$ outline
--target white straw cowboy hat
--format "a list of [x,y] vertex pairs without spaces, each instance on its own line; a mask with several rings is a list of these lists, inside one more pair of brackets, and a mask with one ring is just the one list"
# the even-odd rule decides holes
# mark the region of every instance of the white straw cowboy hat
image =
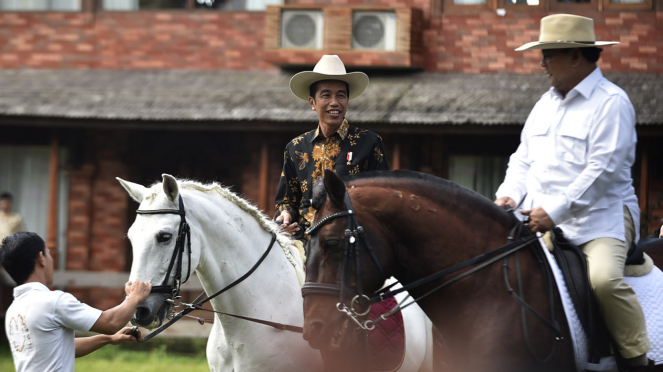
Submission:
[[327,80],[338,80],[346,82],[349,86],[349,101],[361,95],[368,85],[369,79],[367,75],[361,72],[346,73],[345,65],[337,55],[324,55],[316,65],[312,71],[306,71],[298,73],[291,78],[290,83],[290,89],[295,95],[303,100],[308,101],[309,95],[310,85],[318,81]]
[[557,14],[542,18],[541,21],[539,41],[527,43],[515,50],[520,51],[535,49],[552,49],[571,48],[594,47],[618,44],[620,42],[612,42],[596,41],[593,19],[576,15],[562,14]]

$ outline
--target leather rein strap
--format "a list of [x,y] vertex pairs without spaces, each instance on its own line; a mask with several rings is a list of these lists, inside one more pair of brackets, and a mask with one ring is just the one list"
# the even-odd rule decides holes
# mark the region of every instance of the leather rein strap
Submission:
[[[181,216],[181,220],[175,248],[169,264],[165,279],[162,285],[152,287],[151,293],[172,293],[171,304],[175,305],[174,300],[180,297],[179,296],[181,285],[189,279],[191,271],[191,247],[190,228],[187,222],[182,198],[179,194],[179,210],[170,209],[150,210],[137,210],[137,214],[177,214]],[[272,237],[269,245],[258,261],[254,264],[252,268],[243,275],[206,299],[202,300],[205,296],[205,292],[203,292],[191,303],[181,303],[175,307],[184,306],[186,308],[175,314],[170,320],[148,335],[145,336],[141,342],[146,342],[160,333],[185,316],[192,317],[187,314],[195,310],[200,310],[212,312],[262,324],[271,326],[278,329],[301,333],[303,332],[302,327],[293,326],[274,322],[220,312],[210,310],[203,308],[203,305],[218,296],[237,285],[249,277],[261,264],[272,250],[277,237],[275,233],[271,233]],[[189,259],[187,276],[185,280],[181,283],[182,259],[185,239],[186,237]],[[168,284],[173,267],[175,267],[175,287]],[[200,321],[210,322],[202,318],[194,317]]]
[[[297,333],[303,333],[303,327],[295,326],[264,320],[248,317],[233,314],[217,311],[206,309],[199,305],[195,305],[197,311],[198,310],[205,311],[215,313],[232,317],[249,321],[273,327],[280,330],[284,330]],[[201,325],[205,323],[211,323],[215,322],[213,318],[208,318],[196,317],[188,315],[183,315],[190,318],[196,319]]]
[[[520,237],[523,224],[518,221],[511,231],[506,245],[410,283],[398,289],[387,292],[395,283],[377,292],[372,298],[368,299],[368,304],[373,304],[395,296],[398,294],[435,281],[473,265],[478,265],[473,268],[446,281],[424,294],[402,306],[398,305],[386,313],[373,320],[364,323],[363,328],[368,329],[398,312],[435,292],[456,282],[500,260],[505,258],[505,278],[509,292],[516,301],[521,305],[523,313],[527,311],[531,313],[545,326],[553,332],[553,337],[561,338],[561,331],[554,318],[554,305],[552,301],[552,289],[547,270],[542,266],[547,289],[546,294],[548,298],[551,310],[552,322],[547,320],[527,304],[522,298],[522,289],[516,294],[509,284],[506,274],[508,267],[508,257],[529,246],[538,239],[534,233],[524,237]],[[327,215],[305,232],[312,237],[323,226],[333,219],[344,217],[348,217],[341,275],[341,285],[309,282],[304,284],[302,291],[303,297],[314,294],[321,295],[334,295],[340,292],[339,310],[348,314],[361,326],[353,316],[360,315],[353,308],[353,303],[349,309],[344,310],[341,306],[346,297],[344,293],[350,290],[347,286],[352,268],[350,260],[354,252],[356,256],[358,292],[354,299],[362,295],[361,267],[359,260],[359,243],[353,253],[355,233],[363,241],[378,267],[383,278],[386,279],[384,272],[367,238],[364,230],[358,223],[349,196],[346,190],[345,199],[347,210]],[[519,287],[522,288],[520,277],[519,263],[518,270]],[[541,257],[535,254],[537,262],[541,261]]]

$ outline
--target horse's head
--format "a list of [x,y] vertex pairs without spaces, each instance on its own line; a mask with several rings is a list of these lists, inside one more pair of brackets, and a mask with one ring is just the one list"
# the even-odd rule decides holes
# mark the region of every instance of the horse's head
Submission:
[[[175,287],[175,274],[177,261],[172,263],[173,267],[167,280],[166,276],[172,259],[182,218],[176,213],[179,209],[179,198],[180,190],[176,179],[164,173],[162,185],[156,185],[151,188],[146,188],[141,185],[118,179],[132,198],[140,204],[139,211],[172,210],[176,212],[161,214],[139,214],[129,230],[128,235],[132,245],[133,253],[133,260],[130,277],[131,281],[139,280],[149,282],[154,286],[169,285]],[[171,305],[166,300],[172,298],[172,293],[158,291],[154,290],[145,301],[138,306],[132,320],[132,324],[152,329],[161,325],[165,318]],[[190,276],[189,267],[192,272],[196,270],[200,257],[200,250],[194,248],[198,246],[195,241],[190,243],[192,248],[191,257],[186,250],[182,256],[181,268],[182,282]],[[186,217],[190,222],[190,215]]]
[[[308,283],[321,283],[340,287],[342,282],[348,216],[338,218],[326,219],[320,227],[313,231],[309,243],[309,251],[307,262],[306,281],[311,291],[305,287],[304,312],[305,316],[304,337],[313,348],[327,350],[338,350],[352,347],[358,344],[361,333],[355,323],[348,316],[337,309],[341,294],[334,290],[328,291],[315,289]],[[357,220],[364,229],[376,254],[378,265],[367,250],[366,242],[359,236],[355,237],[356,244],[360,245],[359,261],[361,270],[362,292],[369,295],[381,287],[386,279],[381,269],[388,269],[393,263],[392,255],[385,250],[389,246],[384,233],[384,228],[373,213],[372,197],[359,188],[346,189],[344,182],[333,171],[325,171],[324,182],[317,182],[314,189],[313,207],[317,210],[313,226],[330,215],[349,210],[344,198],[348,191]],[[351,274],[345,278],[346,306],[351,306],[351,299],[359,292],[356,256],[345,263],[351,267]],[[366,304],[355,304],[355,308],[361,312],[367,308]]]

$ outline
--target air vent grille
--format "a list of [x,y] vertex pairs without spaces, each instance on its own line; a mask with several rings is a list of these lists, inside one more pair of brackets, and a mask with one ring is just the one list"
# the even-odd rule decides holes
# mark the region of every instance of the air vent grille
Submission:
[[352,42],[352,49],[376,50],[391,51],[395,50],[396,40],[396,14],[393,12],[377,12],[359,11],[353,13]]
[[312,11],[284,10],[282,14],[281,35],[281,46],[284,48],[309,49],[322,49],[323,31],[323,17],[321,11]]

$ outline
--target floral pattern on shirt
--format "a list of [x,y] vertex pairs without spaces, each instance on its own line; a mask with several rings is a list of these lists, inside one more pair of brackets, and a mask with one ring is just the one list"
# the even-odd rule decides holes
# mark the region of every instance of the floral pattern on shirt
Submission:
[[336,132],[327,137],[323,136],[319,127],[292,140],[286,147],[284,155],[284,165],[276,197],[276,216],[280,215],[282,211],[287,210],[291,215],[303,228],[297,238],[305,238],[302,231],[311,225],[315,211],[311,208],[301,208],[301,200],[311,199],[313,186],[316,180],[324,176],[324,171],[328,169],[334,171],[341,177],[371,170],[385,170],[389,169],[382,140],[377,134],[351,126],[345,120]]

